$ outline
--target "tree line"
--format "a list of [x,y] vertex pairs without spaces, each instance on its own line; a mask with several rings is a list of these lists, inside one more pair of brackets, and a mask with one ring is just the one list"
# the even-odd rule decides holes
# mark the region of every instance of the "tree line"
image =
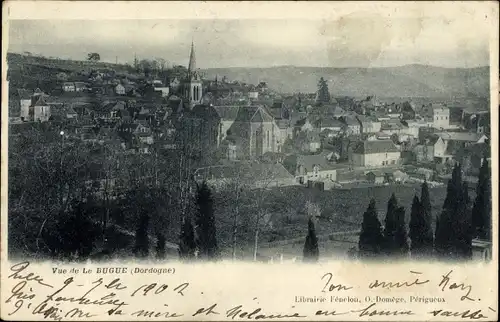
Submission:
[[[387,203],[384,227],[378,218],[375,199],[371,200],[364,214],[359,239],[357,256],[362,259],[406,258],[421,259],[436,258],[446,260],[468,260],[472,258],[472,239],[477,238],[491,241],[491,178],[488,160],[484,158],[479,173],[475,200],[471,201],[469,196],[467,183],[462,178],[461,164],[455,165],[452,176],[447,185],[447,193],[441,213],[435,217],[434,231],[432,226],[433,217],[428,185],[426,181],[422,184],[420,198],[415,194],[411,207],[410,220],[407,228],[405,217],[405,208],[398,204],[397,197],[393,193]],[[303,252],[303,258],[305,262],[315,262],[319,259],[318,242],[312,217],[308,224],[308,231]]]

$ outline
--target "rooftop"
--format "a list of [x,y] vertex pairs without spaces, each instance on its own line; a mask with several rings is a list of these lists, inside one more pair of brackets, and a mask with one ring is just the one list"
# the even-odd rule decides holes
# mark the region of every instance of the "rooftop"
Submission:
[[366,140],[358,144],[354,150],[354,153],[361,154],[387,153],[394,152],[400,152],[398,148],[394,144],[392,140]]

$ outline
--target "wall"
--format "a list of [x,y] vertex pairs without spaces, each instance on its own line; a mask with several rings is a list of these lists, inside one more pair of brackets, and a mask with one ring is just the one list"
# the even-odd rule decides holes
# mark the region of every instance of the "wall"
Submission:
[[37,122],[39,121],[44,122],[48,121],[51,115],[50,107],[48,106],[35,106],[34,109],[34,121]]
[[[354,166],[377,167],[381,167],[391,165],[398,164],[401,157],[401,152],[391,152],[385,153],[386,152],[382,153],[362,154],[352,153],[352,162]],[[381,164],[386,161],[386,164]]]

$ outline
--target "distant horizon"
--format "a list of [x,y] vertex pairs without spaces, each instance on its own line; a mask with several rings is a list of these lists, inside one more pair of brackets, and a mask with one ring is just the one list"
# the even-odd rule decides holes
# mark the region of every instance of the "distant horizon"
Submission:
[[[429,67],[447,69],[467,69],[486,68],[490,68],[491,64],[465,67],[458,66],[458,67],[443,66],[419,63],[407,63],[409,64],[398,65],[376,66],[344,66],[340,67],[332,66],[321,66],[299,65],[284,64],[282,65],[256,66],[235,66],[213,67],[203,68],[205,67],[200,67],[197,69],[203,70],[226,69],[260,69],[283,68],[287,67],[300,68],[336,69],[385,69],[415,66]],[[42,53],[30,52],[31,56],[36,57],[50,59],[54,59],[76,61],[89,61],[86,59],[78,59],[61,57],[51,56],[46,56]],[[120,62],[100,60],[98,63],[101,63],[123,65],[131,64],[134,62]],[[7,54],[16,54],[26,56],[26,52],[22,52],[7,50]],[[168,67],[178,66],[182,66],[187,68],[187,64],[175,64]],[[155,58],[138,57],[138,59],[153,59]]]
[[[337,19],[326,20],[284,19],[173,19],[77,20],[11,20],[9,24],[8,50],[15,52],[36,52],[46,56],[56,56],[64,59],[85,60],[88,53],[94,52],[99,53],[102,61],[112,63],[117,60],[121,64],[133,62],[135,55],[139,59],[163,58],[172,65],[187,65],[192,41],[195,47],[197,67],[201,69],[246,67],[265,68],[280,66],[303,66],[327,68],[370,67],[393,67],[418,64],[451,68],[464,68],[484,66],[490,63],[489,34],[465,27],[461,19],[452,20],[441,17],[409,17],[396,15],[388,17],[363,13],[354,13]],[[478,21],[474,24],[487,30],[487,25]]]

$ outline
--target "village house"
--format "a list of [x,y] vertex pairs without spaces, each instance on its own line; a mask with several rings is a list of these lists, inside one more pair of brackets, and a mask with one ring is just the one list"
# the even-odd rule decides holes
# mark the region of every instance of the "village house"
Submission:
[[449,129],[450,127],[450,112],[449,108],[441,104],[434,104],[433,103],[432,108],[433,127],[437,129]]
[[359,135],[361,132],[361,125],[354,115],[348,115],[350,116],[345,116],[340,119],[345,123],[345,132],[349,135]]
[[126,94],[125,87],[121,84],[117,84],[114,88],[115,94],[118,95],[124,95]]
[[355,117],[357,118],[357,119],[360,124],[360,133],[376,133],[381,131],[381,122],[377,120],[377,119],[373,117],[368,117],[363,115],[359,115]]
[[296,182],[302,184],[306,184],[310,181],[322,181],[326,180],[337,181],[337,170],[344,167],[328,161],[327,157],[328,153],[321,153],[323,154],[311,155],[292,155],[288,156],[284,159],[283,164],[288,171],[295,177]]
[[147,126],[142,124],[134,123],[123,123],[118,126],[116,130],[120,137],[127,143],[138,143],[153,144],[153,137],[151,129]]
[[74,92],[76,91],[75,84],[74,82],[64,82],[62,86],[62,90],[65,92]]
[[383,184],[385,181],[385,173],[381,171],[377,170],[373,170],[366,173],[366,178],[368,182],[375,184]]
[[232,105],[228,106],[213,106],[220,118],[221,122],[219,132],[219,142],[225,139],[228,134],[229,129],[236,119],[240,106],[236,105]]
[[32,94],[30,91],[22,89],[18,89],[18,96],[20,104],[20,117],[22,121],[30,121],[30,112],[29,114],[31,103],[32,105],[32,97],[31,99]]
[[33,103],[31,107],[32,109],[33,107],[33,120],[36,122],[48,122],[51,115],[51,110],[49,105],[46,101],[46,98],[42,95],[38,95],[40,96],[33,96]]
[[372,141],[366,140],[365,141],[359,142],[353,150],[351,154],[351,164],[356,167],[381,167],[399,164],[401,157],[401,153],[391,140],[376,140]]
[[77,92],[83,92],[87,90],[87,84],[83,82],[74,82],[75,90]]

